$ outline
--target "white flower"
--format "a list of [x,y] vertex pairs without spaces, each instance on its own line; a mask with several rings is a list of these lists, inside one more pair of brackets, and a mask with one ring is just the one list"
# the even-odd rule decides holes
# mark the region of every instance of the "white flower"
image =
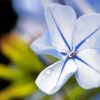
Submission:
[[95,88],[100,87],[100,14],[91,14],[85,15],[81,17],[76,20],[76,15],[74,11],[71,7],[57,4],[51,4],[47,6],[45,14],[46,19],[49,29],[50,32],[49,32],[45,34],[34,42],[31,46],[31,47],[36,53],[41,54],[49,54],[56,57],[60,59],[61,60],[51,65],[42,71],[36,80],[36,83],[39,88],[44,92],[48,94],[53,94],[58,91],[73,74],[75,74],[76,79],[78,83],[82,88],[87,89]]

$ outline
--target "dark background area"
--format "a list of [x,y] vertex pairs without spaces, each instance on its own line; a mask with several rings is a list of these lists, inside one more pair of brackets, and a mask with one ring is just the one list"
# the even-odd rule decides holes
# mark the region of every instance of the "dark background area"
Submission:
[[[17,16],[13,10],[12,8],[11,1],[12,0],[0,0],[0,40],[1,42],[1,38],[6,34],[9,34],[10,31],[14,26],[17,20]],[[10,85],[11,82],[3,79],[0,79],[0,90],[1,90],[7,86]],[[4,56],[1,52],[0,50],[0,63],[3,64],[8,64],[10,62],[9,59]]]
[[14,12],[12,8],[11,1],[12,0],[0,0],[0,35],[2,35],[9,32],[15,24],[17,19],[17,16]]

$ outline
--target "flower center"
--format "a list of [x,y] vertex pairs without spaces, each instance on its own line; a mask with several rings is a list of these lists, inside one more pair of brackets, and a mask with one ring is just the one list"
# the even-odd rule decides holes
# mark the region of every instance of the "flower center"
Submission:
[[77,52],[74,50],[71,51],[69,52],[70,51],[66,52],[61,52],[62,56],[63,54],[65,58],[66,56],[68,59],[72,59],[76,56]]
[[69,59],[71,59],[75,57],[77,53],[78,52],[72,51],[67,54],[67,55]]

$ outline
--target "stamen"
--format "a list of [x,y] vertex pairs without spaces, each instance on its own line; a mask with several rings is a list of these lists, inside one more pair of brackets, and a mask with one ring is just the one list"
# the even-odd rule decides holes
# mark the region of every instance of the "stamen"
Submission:
[[61,52],[61,54],[69,59],[71,59],[75,57],[77,53],[74,49],[73,51],[69,52],[68,51],[64,52]]
[[73,51],[68,54],[68,58],[71,59],[75,57],[77,53],[78,52]]

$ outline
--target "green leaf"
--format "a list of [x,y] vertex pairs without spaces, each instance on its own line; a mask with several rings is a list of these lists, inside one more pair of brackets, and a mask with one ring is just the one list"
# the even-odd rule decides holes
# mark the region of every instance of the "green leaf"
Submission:
[[34,71],[38,71],[42,70],[42,69],[44,65],[40,60],[31,50],[26,44],[19,39],[13,36],[11,40],[9,39],[4,39],[4,41],[2,41],[2,51],[6,56],[10,58],[12,62],[20,68],[25,69],[23,70],[28,70],[34,72]]
[[14,84],[13,84],[7,88],[0,92],[0,100],[9,100],[7,99],[11,100],[11,98],[24,98],[26,96],[30,95],[35,92],[37,91],[37,89],[33,81],[28,82],[24,83],[24,84],[20,82],[21,83],[17,83],[17,82]]

